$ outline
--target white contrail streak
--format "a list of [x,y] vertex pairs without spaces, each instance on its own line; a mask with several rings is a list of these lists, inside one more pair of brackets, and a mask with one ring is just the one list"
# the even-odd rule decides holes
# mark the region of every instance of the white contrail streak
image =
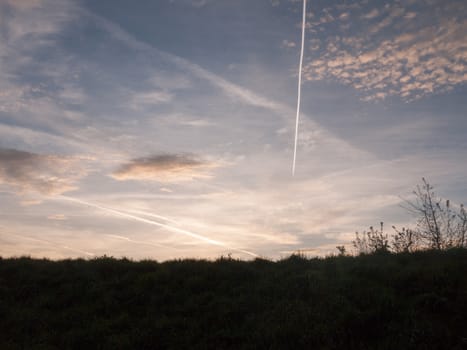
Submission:
[[296,174],[295,173],[296,161],[297,148],[298,138],[298,132],[299,120],[301,100],[301,91],[302,75],[302,71],[304,51],[305,36],[306,18],[306,0],[303,0],[303,6],[302,29],[302,37],[301,44],[300,61],[299,65],[298,84],[297,110],[296,113],[295,137],[294,148],[293,160],[292,171],[292,175]]
[[93,207],[107,212],[122,217],[145,223],[151,225],[167,229],[167,230],[185,235],[205,242],[210,244],[246,254],[254,257],[258,257],[258,255],[252,252],[246,250],[235,248],[229,247],[224,243],[189,231],[182,229],[166,224],[151,220],[125,212],[106,207],[78,199],[66,196],[60,196],[60,198],[87,206]]
[[145,212],[147,211],[135,210],[126,210],[126,212],[127,212],[140,215],[151,217],[158,219],[164,220],[164,221],[173,223],[174,224],[178,224],[176,221],[167,217],[151,213]]
[[154,247],[170,249],[175,249],[177,250],[178,249],[174,247],[170,247],[162,244],[146,241],[144,241],[134,240],[128,237],[118,235],[106,234],[106,236],[116,239],[123,240],[131,243],[145,245],[154,246]]
[[2,232],[7,234],[8,235],[18,237],[24,239],[48,244],[53,246],[56,247],[68,250],[76,253],[83,254],[89,256],[95,256],[95,254],[93,253],[78,249],[69,247],[70,246],[63,246],[58,243],[48,240],[44,239],[40,239],[22,235],[13,233],[4,232]]

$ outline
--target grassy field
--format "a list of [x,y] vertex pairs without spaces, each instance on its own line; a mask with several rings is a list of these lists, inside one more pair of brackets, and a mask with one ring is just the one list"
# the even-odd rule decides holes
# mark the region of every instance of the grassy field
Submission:
[[298,256],[275,262],[259,260],[249,262],[223,258],[216,261],[186,260],[164,262],[146,261],[136,262],[105,257],[92,260],[75,260],[53,261],[24,258],[0,260],[0,349],[467,349],[467,250],[462,250],[416,252],[411,254],[379,254],[355,257],[331,257],[324,259],[308,259]]

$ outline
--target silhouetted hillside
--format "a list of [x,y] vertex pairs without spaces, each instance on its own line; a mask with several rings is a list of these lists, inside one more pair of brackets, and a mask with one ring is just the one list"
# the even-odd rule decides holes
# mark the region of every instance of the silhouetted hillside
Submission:
[[324,259],[307,259],[297,256],[276,262],[257,260],[248,262],[222,258],[214,262],[193,260],[162,262],[148,261],[135,262],[104,257],[90,261],[80,260],[50,261],[25,258],[0,260],[0,349],[9,349],[467,349],[467,251],[459,249],[446,251],[428,251],[397,255],[381,254],[352,257],[332,257]]

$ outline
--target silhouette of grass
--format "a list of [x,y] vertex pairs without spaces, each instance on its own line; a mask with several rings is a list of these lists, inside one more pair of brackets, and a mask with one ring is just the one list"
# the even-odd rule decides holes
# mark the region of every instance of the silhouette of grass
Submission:
[[377,254],[354,257],[345,256],[307,259],[296,255],[276,262],[258,259],[249,262],[225,258],[214,261],[196,260],[179,260],[160,263],[155,261],[134,261],[104,257],[91,260],[72,260],[54,261],[23,258],[0,259],[0,349],[306,349],[467,349],[467,252],[464,248],[445,251],[423,251],[407,254]]

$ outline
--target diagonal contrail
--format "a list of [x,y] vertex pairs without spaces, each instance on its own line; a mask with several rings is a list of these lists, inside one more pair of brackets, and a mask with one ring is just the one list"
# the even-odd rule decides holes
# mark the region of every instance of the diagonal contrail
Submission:
[[44,239],[40,239],[22,235],[14,233],[5,232],[1,232],[13,236],[18,237],[24,239],[33,241],[37,242],[46,243],[53,246],[71,251],[89,256],[95,256],[95,254],[90,252],[74,248],[72,248],[68,246],[63,246],[58,243],[48,240]]
[[258,255],[252,252],[245,250],[237,248],[230,247],[224,243],[204,236],[187,230],[182,229],[166,224],[151,220],[135,215],[122,211],[110,208],[71,197],[61,195],[60,198],[87,206],[99,209],[118,216],[130,219],[166,229],[170,231],[185,235],[205,242],[210,244],[246,254],[254,257],[258,257]]
[[296,118],[295,133],[294,152],[293,156],[292,175],[295,175],[296,157],[297,151],[298,135],[299,117],[300,113],[301,97],[301,93],[302,71],[304,51],[305,34],[306,20],[306,0],[303,0],[303,4],[302,27],[302,37],[301,44],[300,61],[299,65],[298,84],[298,92],[297,103]]
[[154,247],[170,249],[178,249],[176,248],[161,244],[147,241],[144,241],[134,240],[128,237],[124,236],[110,234],[106,234],[106,236],[116,239],[123,240],[132,243],[144,245],[154,246]]
[[126,210],[124,211],[134,214],[136,214],[151,217],[158,219],[165,220],[163,221],[169,222],[174,224],[178,224],[176,221],[167,217],[144,211],[138,210]]

